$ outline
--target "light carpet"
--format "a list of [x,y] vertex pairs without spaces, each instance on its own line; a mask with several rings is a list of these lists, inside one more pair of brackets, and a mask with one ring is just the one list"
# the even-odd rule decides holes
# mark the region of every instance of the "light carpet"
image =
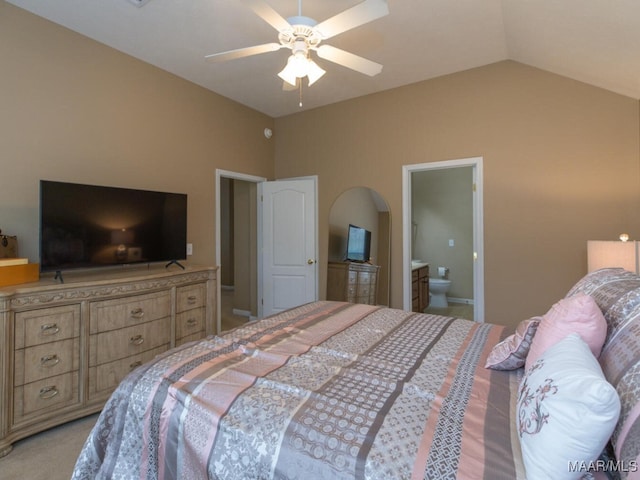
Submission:
[[14,443],[12,451],[4,457],[0,458],[0,479],[5,480],[70,480],[76,460],[91,429],[97,420],[98,413],[90,416],[58,426]]

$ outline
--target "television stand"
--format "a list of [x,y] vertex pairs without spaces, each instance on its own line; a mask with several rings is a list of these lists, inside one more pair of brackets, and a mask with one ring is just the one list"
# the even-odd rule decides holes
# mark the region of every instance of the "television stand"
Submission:
[[166,268],[167,268],[171,265],[174,264],[178,266],[182,269],[184,270],[186,268],[177,260],[172,260],[166,264],[165,267]]
[[61,270],[56,270],[55,277],[54,275],[54,280],[60,280],[61,285],[62,284],[64,283],[64,279]]

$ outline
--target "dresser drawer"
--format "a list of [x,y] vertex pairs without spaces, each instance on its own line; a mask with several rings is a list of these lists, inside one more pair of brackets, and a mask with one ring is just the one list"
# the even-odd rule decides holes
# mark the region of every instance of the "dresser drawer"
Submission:
[[359,272],[358,275],[358,283],[361,284],[370,284],[372,281],[372,274],[368,272]]
[[14,385],[18,386],[76,370],[79,368],[79,338],[74,338],[45,344],[18,350],[15,351]]
[[372,289],[371,285],[367,283],[363,283],[358,285],[357,292],[357,296],[360,297],[367,297],[369,296]]
[[38,381],[14,388],[14,423],[18,423],[31,415],[38,415],[47,413],[53,408],[57,409],[79,403],[78,372],[76,371]]
[[116,386],[134,369],[167,350],[167,346],[162,346],[142,353],[89,368],[89,390],[91,401],[100,396],[108,397]]
[[197,284],[178,288],[176,295],[176,312],[178,313],[197,308],[204,307],[206,302],[206,286],[203,284]]
[[186,336],[201,332],[204,333],[205,329],[205,307],[194,309],[179,313],[176,317],[176,341]]
[[189,335],[188,335],[179,339],[176,339],[176,343],[175,344],[176,347],[190,342],[193,341],[201,340],[205,336],[205,332],[204,331],[193,334]]
[[168,348],[171,340],[170,325],[170,317],[155,321],[107,332],[97,334],[90,337],[90,354],[89,365],[94,366],[134,355],[164,345]]
[[54,342],[79,336],[80,320],[80,309],[79,305],[66,306],[20,312],[15,314],[15,348],[18,349],[51,342]]
[[171,295],[169,291],[160,292],[92,303],[90,307],[90,333],[92,334],[121,328],[170,316],[171,312]]

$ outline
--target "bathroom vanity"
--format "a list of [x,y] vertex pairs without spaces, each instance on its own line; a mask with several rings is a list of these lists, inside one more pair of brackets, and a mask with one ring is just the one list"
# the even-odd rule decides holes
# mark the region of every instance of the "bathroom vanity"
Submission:
[[412,311],[419,312],[423,312],[429,305],[429,264],[421,262],[412,262]]

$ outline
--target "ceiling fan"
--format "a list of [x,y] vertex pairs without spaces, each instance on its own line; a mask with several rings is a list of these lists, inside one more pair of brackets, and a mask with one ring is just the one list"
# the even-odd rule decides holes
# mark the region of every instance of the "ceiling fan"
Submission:
[[382,65],[346,51],[321,42],[353,28],[357,27],[387,15],[389,11],[386,0],[366,0],[320,23],[311,18],[302,15],[302,0],[298,0],[298,15],[285,19],[264,0],[239,0],[278,31],[279,44],[274,42],[207,55],[205,58],[213,62],[221,62],[279,50],[283,48],[290,49],[292,53],[285,67],[278,75],[283,80],[294,87],[298,85],[298,80],[307,76],[309,86],[327,73],[311,59],[310,52],[315,51],[318,57],[373,77],[382,71]]

